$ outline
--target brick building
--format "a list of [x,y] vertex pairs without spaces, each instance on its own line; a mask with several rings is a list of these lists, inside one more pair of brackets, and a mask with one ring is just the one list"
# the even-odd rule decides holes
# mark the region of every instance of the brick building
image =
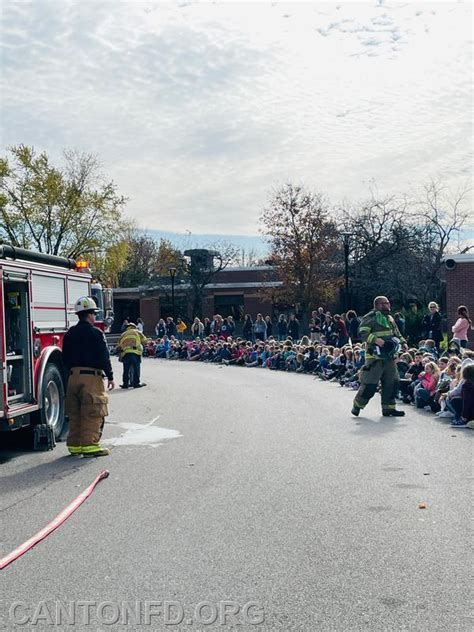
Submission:
[[[451,336],[451,328],[457,318],[457,308],[461,305],[465,305],[469,312],[472,321],[474,318],[474,254],[469,253],[447,256],[444,260],[444,273],[446,310],[448,330],[448,336]],[[470,341],[470,348],[474,348],[474,333],[472,329],[469,335]]]
[[[261,266],[228,268],[217,273],[210,283],[203,290],[203,315],[209,317],[216,313],[226,316],[232,315],[237,322],[241,322],[246,313],[250,313],[253,317],[258,313],[275,315],[275,302],[272,296],[272,290],[282,285],[273,266]],[[172,299],[172,287],[170,278],[163,278],[154,286],[142,286],[135,288],[117,288],[113,290],[115,315],[114,332],[119,331],[124,318],[128,317],[135,321],[140,316],[145,323],[145,333],[149,335],[154,333],[154,328],[159,319],[172,315],[173,310]],[[192,309],[192,295],[191,286],[177,278],[174,288],[175,315],[185,318],[188,322],[193,318]]]
[[[232,315],[238,323],[245,313],[250,313],[253,317],[259,312],[275,317],[278,312],[278,308],[272,295],[272,289],[282,285],[274,268],[266,265],[243,268],[228,268],[216,274],[212,282],[204,288],[203,309],[204,316],[212,317],[217,312],[223,316]],[[142,286],[135,288],[117,288],[113,290],[114,298],[115,321],[113,331],[118,332],[124,318],[129,317],[135,321],[140,316],[146,324],[145,334],[154,334],[154,327],[159,318],[172,315],[171,278],[164,278],[155,286]],[[446,257],[444,261],[443,278],[445,289],[443,308],[447,316],[448,336],[455,321],[458,305],[466,305],[474,321],[474,254],[460,254]],[[188,322],[192,319],[192,294],[190,285],[176,278],[175,291],[175,315],[184,317]],[[470,336],[470,346],[474,349],[474,331]]]

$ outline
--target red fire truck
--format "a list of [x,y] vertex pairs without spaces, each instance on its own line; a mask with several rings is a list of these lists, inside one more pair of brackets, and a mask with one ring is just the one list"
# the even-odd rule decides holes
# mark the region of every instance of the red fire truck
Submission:
[[97,319],[98,326],[104,330],[113,321],[112,306],[112,291],[92,282],[89,269],[79,267],[75,260],[26,250],[6,245],[0,245],[0,433],[31,427],[34,447],[38,449],[51,448],[61,433],[65,419],[65,386],[66,382],[61,350],[63,337],[68,328],[78,321],[73,306],[80,296],[92,296],[100,310]]

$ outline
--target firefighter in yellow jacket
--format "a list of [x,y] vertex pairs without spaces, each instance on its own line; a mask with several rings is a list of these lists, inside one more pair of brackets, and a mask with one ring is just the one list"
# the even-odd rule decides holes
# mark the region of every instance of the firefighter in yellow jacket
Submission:
[[359,327],[359,335],[366,344],[365,363],[360,372],[360,386],[353,402],[352,414],[358,416],[361,409],[363,409],[376,392],[379,381],[381,383],[382,416],[404,416],[405,412],[396,409],[395,400],[399,385],[399,376],[395,361],[396,355],[401,343],[405,343],[390,312],[390,303],[387,297],[379,296],[374,299],[374,309],[363,317]]
[[95,457],[108,455],[110,451],[99,444],[105,419],[108,414],[108,399],[103,377],[108,379],[107,390],[114,389],[113,375],[108,348],[103,332],[94,326],[97,307],[93,299],[89,297],[82,297],[75,303],[75,311],[79,319],[78,324],[70,328],[64,337],[62,349],[64,365],[69,372],[66,397],[66,410],[69,420],[69,431],[67,439],[67,446],[71,455],[81,455],[85,457]]
[[127,389],[130,385],[134,388],[139,388],[147,385],[140,382],[141,357],[143,353],[143,345],[146,343],[147,339],[137,328],[135,323],[129,323],[126,329],[119,338],[117,345],[120,352],[120,358],[123,363],[123,382],[119,387]]

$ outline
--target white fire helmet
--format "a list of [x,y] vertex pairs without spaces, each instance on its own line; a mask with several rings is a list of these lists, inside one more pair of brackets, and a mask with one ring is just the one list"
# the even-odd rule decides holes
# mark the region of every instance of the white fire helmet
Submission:
[[90,311],[94,311],[96,313],[99,311],[95,302],[92,298],[85,296],[78,299],[75,304],[75,313],[78,314],[82,312]]

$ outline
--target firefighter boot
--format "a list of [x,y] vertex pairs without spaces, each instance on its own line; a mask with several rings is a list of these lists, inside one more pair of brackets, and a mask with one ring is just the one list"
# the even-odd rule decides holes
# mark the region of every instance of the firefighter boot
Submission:
[[110,450],[101,446],[96,446],[94,450],[90,452],[83,452],[83,457],[86,458],[98,457],[102,456],[106,456],[110,454]]

